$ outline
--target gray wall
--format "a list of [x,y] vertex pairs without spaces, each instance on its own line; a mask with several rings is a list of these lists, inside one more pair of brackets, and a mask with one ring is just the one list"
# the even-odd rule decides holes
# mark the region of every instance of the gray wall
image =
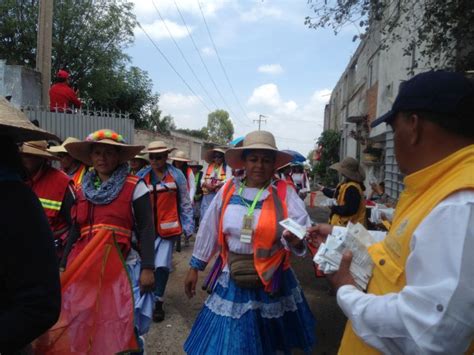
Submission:
[[11,101],[16,107],[25,106],[41,106],[41,81],[39,72],[33,70],[19,65],[6,65],[6,60],[0,60],[0,96],[6,96],[11,95],[12,97]]

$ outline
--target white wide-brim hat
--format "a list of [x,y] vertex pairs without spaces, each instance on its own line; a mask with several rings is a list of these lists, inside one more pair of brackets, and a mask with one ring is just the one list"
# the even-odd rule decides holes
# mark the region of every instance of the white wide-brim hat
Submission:
[[147,148],[143,151],[143,153],[154,154],[162,153],[166,152],[169,153],[175,150],[177,148],[169,148],[165,142],[163,141],[153,141],[148,144]]
[[150,162],[147,156],[144,152],[140,152],[142,153],[136,155],[131,159],[139,159],[144,161],[149,164]]
[[59,141],[59,138],[55,135],[35,126],[34,124],[30,122],[26,115],[21,111],[9,103],[4,97],[0,97],[0,135],[11,137],[15,142],[19,142],[39,140],[55,140]]
[[75,142],[81,142],[80,140],[74,137],[68,137],[61,145],[57,146],[53,146],[49,148],[48,147],[48,152],[55,154],[63,153],[68,154],[69,154],[66,149],[65,146],[67,144]]
[[344,176],[354,181],[359,182],[363,182],[366,176],[364,171],[357,160],[351,157],[346,157],[341,161],[330,166],[329,168],[337,171]]
[[177,161],[185,162],[189,162],[191,161],[187,156],[185,152],[179,150],[175,152],[171,158],[170,156],[170,160]]
[[294,158],[289,154],[278,150],[275,141],[273,134],[267,131],[253,131],[246,135],[241,147],[230,148],[225,154],[226,163],[234,169],[240,169],[244,168],[244,162],[242,158],[242,155],[245,150],[266,150],[273,151],[276,153],[274,169],[277,169],[289,163]]
[[92,166],[92,162],[90,157],[91,149],[94,144],[105,144],[119,147],[119,164],[126,162],[131,159],[141,151],[145,147],[141,145],[127,145],[121,135],[109,129],[102,129],[92,133],[83,141],[69,143],[65,145],[66,150],[73,158],[78,160],[89,166]]
[[25,142],[21,145],[19,150],[21,154],[25,154],[32,155],[52,160],[58,160],[59,158],[49,152],[48,151],[48,142],[44,140],[39,140],[41,141],[31,141]]
[[227,151],[227,147],[215,147],[212,149],[208,150],[205,154],[205,161],[209,164],[213,162],[214,157],[214,153],[217,152],[221,153],[225,155],[226,151]]

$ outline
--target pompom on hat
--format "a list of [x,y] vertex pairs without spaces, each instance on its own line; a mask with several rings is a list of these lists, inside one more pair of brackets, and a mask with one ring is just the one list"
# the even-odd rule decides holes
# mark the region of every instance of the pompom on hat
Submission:
[[119,163],[124,163],[136,156],[145,147],[138,145],[127,145],[122,135],[110,129],[101,129],[89,134],[85,140],[80,142],[72,142],[65,145],[67,152],[74,158],[91,167],[92,163],[90,156],[92,145],[97,144],[105,144],[119,147]]
[[277,150],[276,143],[273,134],[267,131],[253,131],[246,135],[241,147],[231,148],[225,152],[225,158],[228,165],[235,169],[242,169],[244,166],[244,162],[242,158],[242,155],[245,150],[267,150],[276,152],[275,163],[274,167],[277,169],[289,163],[293,158],[290,154]]

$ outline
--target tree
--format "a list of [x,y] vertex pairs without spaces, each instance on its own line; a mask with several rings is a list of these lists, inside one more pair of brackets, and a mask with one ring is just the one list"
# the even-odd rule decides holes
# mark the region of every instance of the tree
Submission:
[[315,164],[313,168],[313,173],[318,176],[319,176],[323,185],[335,186],[338,181],[338,176],[336,171],[328,168],[333,164],[339,161],[339,157],[340,133],[335,130],[327,130],[322,132],[321,136],[318,139],[317,144],[322,147],[320,160]]
[[233,136],[234,132],[234,128],[229,116],[228,112],[224,110],[218,110],[211,112],[208,116],[208,120],[206,129],[206,133],[208,136],[210,141],[219,144],[225,144],[231,140]]
[[156,104],[150,111],[150,112],[146,114],[141,122],[141,128],[148,128],[166,135],[169,135],[171,131],[176,129],[176,125],[175,125],[174,121],[173,116],[167,115],[161,118],[162,112]]
[[175,129],[175,131],[180,132],[187,135],[201,139],[207,141],[209,138],[207,134],[207,130],[206,127],[204,127],[199,130],[191,129],[186,129],[181,128]]
[[[152,83],[147,73],[136,67],[128,67],[129,58],[123,50],[134,41],[133,31],[137,22],[133,13],[133,3],[126,0],[86,0],[82,1],[62,0],[55,0],[53,19],[52,78],[59,68],[71,72],[70,82],[80,90],[80,97],[88,106],[105,109],[129,112],[139,127],[145,127],[146,116],[158,102],[157,96],[152,93]],[[0,58],[6,59],[9,64],[18,64],[34,68],[36,63],[36,46],[38,11],[38,0],[3,0],[0,6]]]
[[[408,0],[400,0],[396,2],[384,0],[353,0],[347,1],[309,0],[310,6],[315,15],[306,17],[305,23],[311,28],[332,28],[336,34],[345,26],[353,24],[360,28],[362,34],[353,38],[363,38],[371,26],[380,28],[383,38],[382,48],[401,40],[399,28],[406,34],[406,44],[403,49],[405,55],[412,55],[415,48],[419,51],[420,55],[428,60],[434,68],[439,67],[450,67],[460,71],[467,70],[474,68],[474,8],[474,0],[458,0],[454,1],[438,0],[424,0],[420,1]],[[455,55],[445,55],[446,53]]]

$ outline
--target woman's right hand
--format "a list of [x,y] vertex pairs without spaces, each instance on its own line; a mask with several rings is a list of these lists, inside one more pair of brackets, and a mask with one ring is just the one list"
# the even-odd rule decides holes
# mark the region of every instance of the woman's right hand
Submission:
[[318,248],[320,244],[325,242],[328,235],[332,233],[333,227],[332,225],[328,224],[318,224],[316,225],[308,228],[306,238],[310,244],[311,244],[315,247]]
[[191,299],[196,293],[196,286],[198,279],[198,270],[191,268],[190,269],[186,277],[185,282],[185,292],[188,298]]

